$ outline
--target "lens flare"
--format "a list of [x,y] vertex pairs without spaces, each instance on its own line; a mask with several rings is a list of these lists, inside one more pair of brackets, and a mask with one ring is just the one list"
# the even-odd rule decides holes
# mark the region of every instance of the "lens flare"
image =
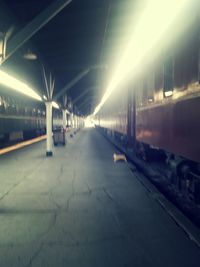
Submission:
[[102,98],[101,101],[95,109],[93,115],[96,115],[110,96],[114,90],[120,83],[126,79],[129,79],[130,75],[135,75],[143,62],[147,62],[152,56],[156,50],[168,36],[167,32],[173,29],[174,26],[182,16],[187,9],[195,0],[153,0],[149,0],[140,16],[134,32],[133,32],[127,46],[124,48],[113,75],[105,93]]

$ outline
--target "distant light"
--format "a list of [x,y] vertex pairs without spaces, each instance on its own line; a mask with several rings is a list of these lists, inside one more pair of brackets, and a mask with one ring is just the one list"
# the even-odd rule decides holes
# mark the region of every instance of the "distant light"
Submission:
[[42,101],[42,98],[30,87],[24,83],[20,81],[8,74],[0,70],[0,84],[1,84],[9,88],[19,92],[29,97],[33,98],[37,100]]
[[94,127],[94,123],[92,119],[91,120],[91,116],[89,116],[84,119],[85,128],[93,128]]
[[[132,73],[132,75],[136,73],[141,67],[142,62],[146,62],[152,55],[152,50],[157,49],[156,45],[157,45],[163,37],[168,38],[170,35],[166,35],[166,31],[175,26],[173,25],[178,18],[182,18],[183,12],[187,10],[187,6],[193,1],[191,0],[149,0],[139,20],[128,44],[122,51],[122,54],[116,68],[114,73],[105,93],[102,98],[101,101],[95,109],[93,115],[96,115],[107,100],[113,91],[125,78],[128,79]],[[134,20],[131,26],[135,24]]]
[[148,99],[149,102],[153,102],[153,99],[151,98]]
[[47,100],[47,98],[44,94],[43,96],[43,99],[46,100]]
[[54,101],[53,100],[52,105],[53,107],[57,109],[59,109],[60,108],[58,104]]
[[173,91],[171,90],[169,91],[165,91],[164,94],[165,97],[168,97],[173,95]]

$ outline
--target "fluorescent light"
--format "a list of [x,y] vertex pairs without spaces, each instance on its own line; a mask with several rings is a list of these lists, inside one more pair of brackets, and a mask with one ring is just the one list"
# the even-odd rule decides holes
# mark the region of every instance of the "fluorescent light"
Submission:
[[172,96],[173,92],[171,89],[170,91],[166,91],[164,92],[164,96],[167,97]]
[[[142,13],[134,31],[128,44],[123,50],[121,57],[118,63],[114,73],[105,93],[102,98],[101,101],[95,109],[93,115],[96,115],[112,93],[122,80],[128,79],[131,74],[134,75],[141,67],[143,61],[147,62],[150,57],[151,57],[153,52],[157,50],[157,46],[161,39],[165,37],[166,41],[170,37],[169,33],[166,35],[167,30],[172,29],[173,24],[178,20],[176,19],[182,18],[183,13],[187,10],[187,6],[191,5],[192,0],[148,0],[146,6]],[[131,24],[132,25],[136,24],[134,20]]]
[[19,92],[30,97],[40,101],[42,101],[42,98],[30,87],[24,83],[20,81],[8,74],[0,70],[0,84],[1,84],[9,88]]
[[60,108],[58,104],[54,101],[52,101],[52,106],[57,109],[59,109]]
[[[57,109],[60,109],[60,107],[57,102],[53,101],[52,102],[52,106]],[[70,112],[66,109],[65,109],[67,114],[70,114]]]

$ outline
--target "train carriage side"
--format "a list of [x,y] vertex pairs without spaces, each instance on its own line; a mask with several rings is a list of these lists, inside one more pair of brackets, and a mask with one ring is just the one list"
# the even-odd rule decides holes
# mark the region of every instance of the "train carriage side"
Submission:
[[[143,158],[149,160],[156,159],[152,156],[157,155],[159,160],[160,155],[164,155],[165,161],[172,172],[171,180],[184,195],[192,197],[196,203],[200,203],[200,125],[199,123],[200,115],[200,33],[198,18],[189,30],[185,34],[182,38],[177,41],[176,45],[164,52],[154,64],[149,71],[140,77],[140,82],[141,86],[136,86],[136,114],[135,127],[136,141]],[[149,76],[154,77],[150,80],[154,83],[149,82]]]
[[105,104],[97,115],[98,119],[98,125],[103,129],[105,133],[119,139],[123,145],[128,145],[132,147],[134,151],[144,159],[149,160],[162,160],[169,168],[175,176],[175,184],[188,195],[192,194],[196,202],[200,203],[200,126],[199,122],[200,114],[200,38],[199,19],[198,15],[194,20],[190,28],[173,43],[164,50],[157,56],[149,67],[147,65],[135,79],[128,84],[127,89],[117,90]]
[[[197,26],[187,33],[187,40],[183,39],[176,43],[178,48],[171,51],[167,51],[167,55],[172,55],[167,57],[163,56],[158,63],[156,63],[151,75],[154,76],[154,89],[151,98],[148,94],[148,90],[143,84],[142,93],[142,100],[140,97],[139,90],[137,90],[136,135],[137,141],[159,148],[163,149],[175,155],[184,157],[186,159],[200,163],[200,141],[199,143],[200,129],[199,121],[200,115],[200,94],[199,71],[199,46],[199,27]],[[144,84],[146,76],[140,78]]]
[[31,100],[25,99],[24,101],[23,97],[14,97],[7,94],[2,90],[0,96],[0,146],[8,145],[10,143],[15,142],[19,140],[24,140],[29,139],[33,137],[41,135],[45,133],[45,114],[44,107],[39,103],[37,103]]
[[107,135],[116,139],[125,144],[127,143],[128,120],[127,103],[127,96],[128,92],[127,88],[124,88],[119,90],[111,96],[97,115],[96,118],[96,126],[101,128]]

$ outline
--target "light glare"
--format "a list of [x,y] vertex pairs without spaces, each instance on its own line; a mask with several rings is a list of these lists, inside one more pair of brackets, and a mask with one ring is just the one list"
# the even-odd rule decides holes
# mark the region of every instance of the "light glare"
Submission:
[[0,70],[0,84],[1,84],[9,88],[19,92],[30,97],[40,101],[42,101],[42,99],[34,90],[24,83],[20,81],[8,74]]
[[93,128],[94,126],[94,124],[90,116],[86,118],[85,118],[84,122],[85,128]]
[[151,56],[151,52],[156,49],[156,46],[162,37],[166,37],[165,34],[167,30],[171,27],[176,20],[178,18],[182,15],[188,4],[192,2],[191,0],[149,0],[144,11],[140,17],[135,32],[133,32],[132,37],[126,48],[122,51],[126,51],[122,55],[117,65],[118,66],[114,73],[105,93],[103,96],[101,101],[95,109],[93,115],[96,115],[112,93],[119,83],[130,75],[130,73],[134,73],[139,69],[141,64],[144,59],[147,60]]
[[165,91],[164,93],[165,97],[167,97],[172,96],[173,92],[172,90],[168,91]]
[[52,101],[52,106],[57,109],[59,109],[59,105],[54,101]]

